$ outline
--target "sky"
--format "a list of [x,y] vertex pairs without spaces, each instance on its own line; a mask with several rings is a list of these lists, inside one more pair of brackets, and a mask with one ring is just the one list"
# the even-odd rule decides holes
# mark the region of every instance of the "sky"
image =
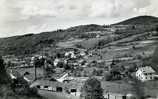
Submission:
[[0,5],[0,37],[6,37],[25,34],[30,33],[39,33],[45,31],[50,31],[58,29],[64,29],[73,26],[87,24],[110,24],[124,20],[135,16],[144,15],[158,16],[158,0],[1,0]]

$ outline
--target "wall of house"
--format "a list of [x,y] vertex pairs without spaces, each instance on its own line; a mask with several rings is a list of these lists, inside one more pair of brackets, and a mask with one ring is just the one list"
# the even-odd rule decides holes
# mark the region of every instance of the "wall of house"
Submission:
[[59,86],[54,87],[45,85],[37,85],[36,87],[41,90],[49,91],[56,92],[66,93],[74,96],[80,96],[81,92],[80,93],[79,89],[75,88],[71,88],[66,90],[65,87]]
[[146,73],[146,75],[141,71],[138,70],[136,73],[136,78],[137,76],[138,80],[144,81],[153,80],[154,78],[154,74],[152,73]]

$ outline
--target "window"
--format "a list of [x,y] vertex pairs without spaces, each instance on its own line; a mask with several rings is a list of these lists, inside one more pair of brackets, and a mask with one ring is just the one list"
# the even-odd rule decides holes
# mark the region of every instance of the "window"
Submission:
[[44,88],[48,88],[48,86],[44,86]]
[[58,92],[62,92],[63,88],[62,90],[62,87],[56,87],[56,91]]
[[152,75],[152,73],[149,73],[149,75]]
[[71,89],[71,92],[77,92],[77,89]]
[[40,89],[40,85],[35,86]]
[[48,81],[58,81],[54,78],[52,78]]
[[127,97],[126,96],[122,96],[122,99],[126,99]]
[[145,73],[143,74],[147,76],[147,73]]
[[143,79],[143,77],[140,78]]
[[146,76],[145,79],[148,79]]

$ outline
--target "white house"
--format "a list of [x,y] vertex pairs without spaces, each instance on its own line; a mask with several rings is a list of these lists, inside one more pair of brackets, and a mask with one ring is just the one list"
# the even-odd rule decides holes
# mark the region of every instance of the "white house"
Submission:
[[137,79],[143,81],[144,82],[145,81],[154,80],[155,72],[152,67],[148,66],[144,67],[139,68],[136,72],[136,75]]
[[53,66],[57,66],[60,61],[61,60],[57,58],[55,59],[53,64],[55,65]]
[[76,58],[74,51],[68,51],[70,52],[66,52],[65,55],[66,57],[75,58]]

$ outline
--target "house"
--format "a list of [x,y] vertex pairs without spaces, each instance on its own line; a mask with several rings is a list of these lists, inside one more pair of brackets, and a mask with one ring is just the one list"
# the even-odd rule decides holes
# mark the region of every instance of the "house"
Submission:
[[140,67],[136,72],[136,75],[137,79],[143,81],[144,82],[145,81],[154,80],[155,74],[155,72],[152,67],[148,66],[144,67]]
[[46,59],[46,56],[40,55],[35,55],[31,57],[30,65],[33,66],[34,66],[34,63],[36,59]]
[[65,53],[65,57],[76,58],[75,53],[74,51],[70,51]]
[[53,61],[53,65],[56,67],[63,67],[64,64],[67,64],[68,60],[64,58],[59,58],[61,59],[57,58]]
[[86,55],[85,51],[80,51],[80,56],[85,56]]
[[81,87],[82,87],[84,83],[82,81],[78,81],[74,80],[66,84],[66,87],[69,93],[70,94],[74,96],[80,97],[81,91]]
[[57,66],[60,61],[60,59],[56,58],[54,61],[54,66]]
[[59,67],[55,68],[55,73],[60,74],[64,72],[64,68],[57,68]]
[[98,34],[97,33],[96,38],[100,38],[100,35]]
[[33,87],[39,88],[37,89],[43,90],[55,92],[63,92],[64,86],[64,84],[56,81],[42,80],[37,80],[30,85],[31,89]]

